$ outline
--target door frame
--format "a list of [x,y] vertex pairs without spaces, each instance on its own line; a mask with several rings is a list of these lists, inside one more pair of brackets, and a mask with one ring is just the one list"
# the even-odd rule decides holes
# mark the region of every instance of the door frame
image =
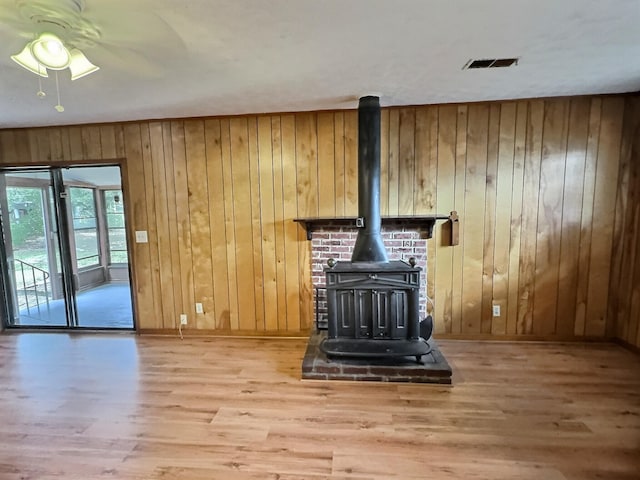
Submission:
[[[9,320],[9,312],[13,311],[11,296],[11,292],[7,292],[5,282],[0,280],[0,298],[3,302],[0,308],[0,332],[5,332],[9,330],[58,330],[80,332],[102,331],[121,332],[138,332],[137,314],[138,310],[136,279],[135,270],[135,234],[133,228],[133,216],[134,210],[130,200],[127,163],[125,158],[118,158],[108,161],[97,160],[75,161],[62,161],[39,163],[8,162],[0,164],[0,171],[48,169],[52,171],[57,168],[62,176],[62,169],[80,167],[118,167],[120,171],[121,188],[124,207],[124,219],[128,258],[128,275],[132,314],[132,328],[86,327],[69,325],[65,326],[28,326],[10,325]],[[0,267],[7,271],[8,262],[5,256],[4,248],[0,248]],[[75,304],[75,292],[72,292],[73,301]],[[59,202],[54,202],[54,210]]]

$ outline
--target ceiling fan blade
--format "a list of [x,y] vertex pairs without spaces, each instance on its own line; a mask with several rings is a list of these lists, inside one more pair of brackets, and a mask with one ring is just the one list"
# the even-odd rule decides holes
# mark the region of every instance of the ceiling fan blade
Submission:
[[157,13],[153,11],[153,3],[144,8],[136,2],[122,2],[117,0],[95,4],[89,4],[83,12],[82,17],[93,24],[101,33],[101,38],[98,42],[106,44],[124,46],[130,48],[137,48],[145,46],[156,47],[160,41],[164,45],[173,45],[177,48],[185,49],[184,42],[172,26]]
[[127,48],[106,46],[100,45],[84,52],[89,60],[96,65],[106,70],[113,70],[126,71],[128,75],[137,76],[147,78],[158,78],[162,77],[164,72],[162,62],[158,61],[154,61],[136,50]]

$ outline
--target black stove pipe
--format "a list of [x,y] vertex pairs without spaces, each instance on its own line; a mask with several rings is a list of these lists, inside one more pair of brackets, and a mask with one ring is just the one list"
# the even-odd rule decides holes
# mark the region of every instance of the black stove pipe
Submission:
[[366,96],[359,99],[358,115],[358,233],[351,260],[353,262],[369,262],[388,263],[388,256],[382,240],[381,231],[380,196],[380,180],[381,172],[380,149],[380,108],[379,97],[373,96]]

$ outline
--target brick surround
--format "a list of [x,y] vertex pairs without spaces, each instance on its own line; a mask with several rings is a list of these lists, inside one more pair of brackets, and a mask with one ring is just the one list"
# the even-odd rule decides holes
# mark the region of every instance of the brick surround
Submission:
[[[347,227],[327,226],[314,229],[311,243],[312,281],[314,289],[314,312],[317,306],[316,318],[319,319],[320,326],[326,325],[327,304],[324,290],[320,290],[316,299],[316,287],[325,288],[325,278],[324,269],[329,258],[333,258],[339,261],[350,261],[358,230]],[[420,318],[424,318],[426,314],[427,242],[427,233],[419,227],[382,226],[382,238],[388,254],[389,260],[399,260],[408,261],[410,257],[416,257],[416,265],[422,268],[419,309]]]

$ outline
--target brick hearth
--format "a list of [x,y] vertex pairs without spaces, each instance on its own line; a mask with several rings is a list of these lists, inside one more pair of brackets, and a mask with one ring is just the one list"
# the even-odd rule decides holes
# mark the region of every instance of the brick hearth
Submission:
[[346,358],[336,359],[330,359],[323,353],[319,347],[320,342],[326,337],[326,331],[320,331],[311,334],[302,364],[302,378],[312,380],[339,380],[362,381],[397,382],[452,384],[452,370],[433,339],[428,341],[432,348],[431,352],[425,355],[419,364],[413,357],[402,359],[351,359]]

